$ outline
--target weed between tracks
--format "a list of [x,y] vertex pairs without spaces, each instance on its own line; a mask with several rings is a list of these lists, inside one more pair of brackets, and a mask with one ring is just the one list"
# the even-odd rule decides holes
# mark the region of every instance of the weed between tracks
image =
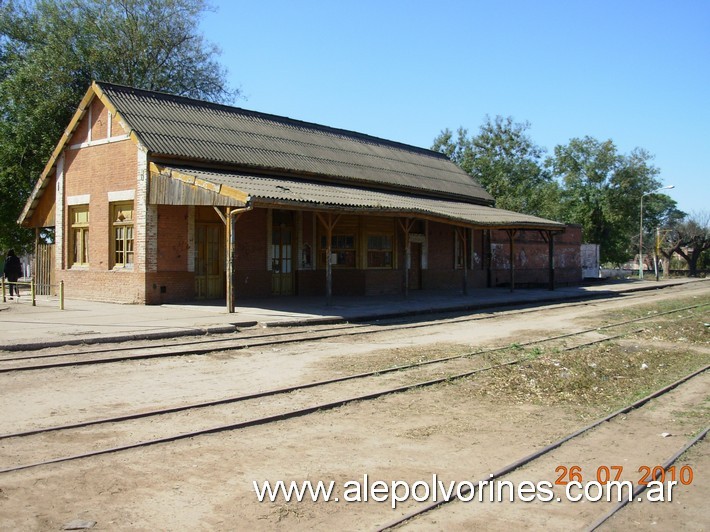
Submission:
[[[528,404],[542,406],[566,406],[574,408],[583,417],[593,417],[616,410],[710,363],[710,314],[707,306],[658,317],[651,323],[640,321],[607,332],[611,334],[627,331],[628,335],[623,338],[568,351],[552,346],[523,347],[515,344],[504,350],[481,355],[481,360],[490,365],[523,358],[525,362],[481,373],[469,378],[446,383],[454,400],[473,398],[490,400],[494,404]],[[337,361],[337,368],[344,373],[369,371],[475,352],[476,348],[462,344],[418,346],[379,351],[367,356]],[[651,317],[660,313],[702,303],[710,303],[695,296],[652,305],[644,305],[606,315],[600,325],[641,317]],[[710,408],[699,410],[698,415],[710,421]],[[643,327],[643,332],[632,332]]]
[[605,312],[602,316],[585,319],[589,323],[593,323],[596,325],[610,325],[622,321],[640,318],[648,318],[659,314],[697,305],[702,305],[702,306],[681,311],[664,316],[660,316],[658,320],[677,320],[685,315],[689,323],[693,323],[702,319],[706,324],[710,315],[710,297],[696,296],[692,296],[669,300],[660,301],[652,304],[646,304],[629,307],[620,310]]
[[327,369],[335,369],[344,374],[367,372],[429,361],[435,359],[466,354],[476,350],[470,346],[464,344],[449,343],[433,346],[419,346],[405,347],[376,351],[371,353],[350,358],[340,358],[327,364]]
[[534,359],[524,363],[496,370],[483,378],[483,382],[478,387],[482,395],[512,402],[532,402],[538,404],[565,404],[582,407],[593,406],[611,410],[657,389],[710,362],[710,355],[684,351],[673,351],[651,348],[630,349],[621,343],[610,342],[567,352],[540,349],[541,353]]

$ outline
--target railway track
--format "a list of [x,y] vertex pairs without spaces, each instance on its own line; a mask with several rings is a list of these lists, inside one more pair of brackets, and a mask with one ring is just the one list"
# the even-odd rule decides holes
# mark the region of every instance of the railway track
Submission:
[[[384,368],[378,370],[213,401],[160,409],[51,427],[46,427],[2,435],[4,454],[15,454],[14,463],[1,469],[0,473],[4,473],[111,453],[225,431],[240,429],[307,415],[317,411],[328,410],[353,402],[371,400],[387,395],[430,386],[522,362],[526,357],[515,358],[488,365],[482,356],[510,348],[498,347],[396,367]],[[200,420],[203,424],[200,428],[125,443],[125,437],[139,431],[133,423],[142,419],[162,416],[160,426],[170,428],[174,423],[168,421],[167,416],[193,411],[201,408]],[[259,408],[266,411],[259,417],[215,425],[209,424],[210,418],[203,413],[209,409],[228,408],[214,413],[215,417],[226,416],[231,419],[236,415],[235,405],[268,398],[273,402],[263,407],[259,401]],[[701,304],[654,315],[518,344],[523,347],[570,338],[664,316],[671,313],[705,306]],[[345,383],[357,383],[357,391],[367,390],[356,395],[346,395],[338,390],[333,399],[332,392],[322,392],[327,398],[314,404],[313,395],[300,398],[302,405],[295,408],[291,406],[305,390],[323,389]],[[57,457],[56,446],[62,447],[62,442],[72,441],[71,434],[80,436],[79,440],[89,440],[93,448],[83,452],[70,452]],[[25,447],[39,448],[55,454],[53,458],[32,458],[22,454]],[[563,349],[569,350],[623,336],[636,330],[580,343]],[[37,437],[42,445],[25,445],[26,438]],[[457,364],[462,367],[432,371],[433,366],[449,366]],[[152,425],[149,430],[143,429],[144,434],[157,429]],[[114,431],[107,439],[108,428]],[[249,409],[241,407],[240,412]],[[285,404],[291,407],[284,410]]]
[[[664,472],[668,471],[679,458],[703,440],[707,435],[710,430],[710,427],[707,427],[689,441],[669,458],[663,462],[661,466]],[[587,527],[587,532],[593,532],[598,529],[611,518],[629,504],[629,500],[625,499],[613,507],[613,508]],[[632,499],[636,499],[648,487],[647,485],[637,484],[632,493]],[[651,477],[653,481],[661,478],[661,474],[659,470],[658,474]]]
[[[502,478],[525,466],[545,457],[557,449],[577,439],[604,424],[640,408],[674,390],[680,386],[710,370],[710,364],[699,369],[627,406],[572,432],[539,450],[513,461],[484,478],[472,482],[473,486],[483,482],[491,482]],[[375,528],[379,532],[395,529],[459,499],[455,497],[450,499],[443,498],[437,501],[422,505],[410,512]],[[703,430],[688,442],[662,465],[664,471],[668,470],[677,459],[689,449],[705,438],[710,427]],[[625,499],[625,502],[621,502],[615,506],[608,512],[588,525],[587,530],[592,531],[598,528],[627,504],[629,500]],[[633,501],[648,487],[636,483],[633,490]],[[461,491],[461,496],[465,497],[472,493],[470,488],[464,487]],[[660,478],[660,472],[654,474],[649,480]]]
[[[0,374],[9,372],[42,370],[75,366],[114,363],[158,358],[200,355],[217,352],[228,352],[260,347],[270,347],[279,345],[303,343],[338,338],[406,330],[422,329],[442,324],[442,319],[415,323],[403,323],[399,320],[384,321],[376,325],[366,324],[346,324],[309,328],[305,331],[284,331],[262,334],[251,334],[237,338],[215,338],[167,344],[140,346],[125,346],[68,352],[58,352],[6,357],[0,356]],[[538,311],[538,309],[481,314],[446,319],[446,324],[454,324]],[[666,315],[708,306],[707,302],[655,314],[652,317]],[[607,326],[587,329],[584,333],[648,319],[646,316],[632,320],[628,320]],[[560,308],[591,304],[575,302],[555,307]],[[95,355],[116,353],[112,356],[94,356]],[[51,358],[52,362],[42,362]],[[579,331],[570,335],[582,334]]]

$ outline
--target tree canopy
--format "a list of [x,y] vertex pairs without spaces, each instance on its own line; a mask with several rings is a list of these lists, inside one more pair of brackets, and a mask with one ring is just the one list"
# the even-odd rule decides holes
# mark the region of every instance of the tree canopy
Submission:
[[[620,154],[611,140],[601,141],[588,137],[571,139],[567,145],[559,145],[555,147],[553,156],[546,163],[562,186],[561,202],[563,222],[581,224],[585,242],[600,243],[600,257],[602,262],[623,263],[633,254],[634,242],[638,243],[640,205],[642,196],[653,192],[662,185],[657,179],[660,170],[651,164],[653,157],[643,149],[637,148],[627,155]],[[644,226],[651,227],[653,220],[669,214],[648,209]],[[654,206],[661,209],[675,209],[675,202],[665,195],[666,200],[663,204],[657,200]]]
[[654,193],[661,185],[657,178],[660,171],[652,164],[653,156],[639,147],[626,154],[620,154],[612,140],[600,141],[592,137],[574,138],[565,145],[556,146],[552,155],[543,160],[545,150],[533,142],[527,133],[530,127],[528,122],[517,123],[511,117],[486,118],[477,135],[469,136],[468,130],[462,127],[455,133],[447,129],[435,138],[432,148],[447,155],[465,171],[478,180],[495,198],[497,207],[581,225],[585,242],[599,243],[601,262],[623,263],[635,254],[638,248],[640,202],[643,194],[645,200],[644,231],[650,234],[658,226],[682,218],[684,214],[676,209],[676,202],[666,195]]
[[487,116],[477,135],[469,136],[467,129],[459,128],[455,138],[452,132],[446,129],[435,139],[432,148],[445,154],[470,175],[476,178],[496,200],[496,207],[523,213],[549,217],[555,214],[556,185],[543,167],[544,149],[536,145],[528,135],[529,123],[515,123],[511,117],[496,116],[494,120]]
[[662,255],[669,259],[674,253],[679,255],[687,262],[690,276],[698,276],[698,263],[704,253],[710,249],[710,212],[704,211],[703,212],[693,213],[675,222],[669,230],[664,231],[664,237],[661,242],[660,249]]
[[29,234],[16,225],[16,220],[34,184],[91,81],[98,80],[224,103],[231,102],[239,93],[226,85],[226,72],[217,61],[218,48],[206,41],[197,30],[200,18],[209,8],[205,0],[41,0],[21,2],[11,0],[0,6],[0,248],[21,248],[29,242]]

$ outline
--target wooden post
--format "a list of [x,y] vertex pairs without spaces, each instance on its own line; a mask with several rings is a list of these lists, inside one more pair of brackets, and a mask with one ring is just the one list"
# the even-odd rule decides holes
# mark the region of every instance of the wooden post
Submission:
[[59,296],[60,310],[64,310],[64,282],[65,281],[61,280],[59,286]]
[[228,313],[234,313],[235,309],[234,278],[234,264],[235,230],[235,219],[231,215],[231,208],[227,207],[226,212],[226,226],[227,258],[226,287],[226,304]]
[[32,306],[36,306],[36,289],[34,277],[30,277],[30,290],[31,296]]
[[548,257],[549,279],[549,284],[548,288],[551,292],[555,290],[555,268],[554,245],[554,232],[550,231],[548,233]]
[[403,221],[398,218],[398,222],[404,233],[405,256],[404,275],[404,293],[406,299],[409,294],[409,273],[411,265],[411,251],[410,232],[414,224],[414,220],[410,218],[407,218]]
[[467,237],[467,229],[463,227],[456,227],[456,233],[461,242],[463,257],[463,278],[462,282],[463,284],[462,289],[463,295],[468,295],[468,291],[467,266],[468,260]]
[[548,244],[548,290],[554,291],[555,280],[555,276],[554,249],[554,238],[555,232],[549,231],[539,230],[539,232],[544,241]]
[[332,301],[332,266],[331,262],[332,246],[332,238],[333,230],[336,225],[340,215],[337,215],[334,219],[332,213],[328,212],[326,217],[325,217],[319,213],[315,213],[318,219],[324,226],[326,234],[326,305],[331,307]]
[[509,256],[510,278],[510,292],[514,292],[515,280],[515,257],[514,238],[516,233],[516,229],[506,229],[506,233],[508,234],[509,238]]
[[2,289],[2,300],[4,304],[7,300],[6,299],[6,290],[5,279],[4,274],[0,279],[1,279]]
[[228,313],[235,313],[236,294],[235,285],[235,262],[236,236],[236,223],[240,215],[252,209],[250,201],[247,202],[245,207],[231,208],[226,208],[226,217],[215,205],[214,209],[223,221],[225,225],[226,231],[225,239],[227,264],[225,275],[226,275],[226,304]]
[[330,212],[328,215],[328,222],[326,226],[326,306],[332,306],[332,231],[333,227],[331,223],[332,220]]
[[[39,247],[40,233],[40,229],[38,226],[35,230],[34,253],[32,263],[31,275],[34,279],[38,277],[38,261]],[[42,280],[40,277],[39,281],[40,285],[40,293],[42,293],[41,282],[42,284]],[[49,293],[49,290],[46,292]]]
[[491,288],[492,284],[492,245],[491,230],[487,229],[485,232],[485,252],[486,284],[487,288]]

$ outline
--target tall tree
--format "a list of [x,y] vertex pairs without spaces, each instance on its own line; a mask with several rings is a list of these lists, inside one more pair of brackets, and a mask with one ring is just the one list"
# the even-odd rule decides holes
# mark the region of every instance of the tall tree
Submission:
[[710,249],[710,212],[703,211],[698,213],[693,213],[674,225],[666,234],[661,249],[662,254],[669,260],[675,252],[687,262],[690,276],[695,277],[698,273],[698,263],[703,253]]
[[649,193],[660,187],[657,177],[659,170],[651,164],[652,156],[647,152],[638,148],[627,155],[619,154],[612,140],[602,141],[588,137],[571,139],[567,145],[555,146],[554,155],[547,162],[549,168],[562,185],[561,203],[564,222],[582,224],[584,241],[600,244],[600,257],[602,262],[623,263],[633,254],[631,243],[638,240],[640,203],[642,195]]
[[0,5],[0,248],[21,247],[29,242],[30,236],[16,225],[16,220],[34,184],[81,98],[93,79],[220,102],[231,102],[239,94],[227,87],[225,71],[216,60],[220,50],[205,40],[197,30],[200,18],[209,9],[206,0],[55,0],[15,1],[11,0]]
[[549,217],[557,217],[556,207],[557,187],[543,167],[544,149],[534,143],[527,133],[530,126],[528,122],[517,123],[510,117],[496,116],[494,120],[487,116],[477,135],[469,136],[467,129],[459,128],[455,136],[451,130],[445,129],[434,141],[432,149],[445,154],[470,175],[477,179],[496,200],[496,207],[528,214]]

